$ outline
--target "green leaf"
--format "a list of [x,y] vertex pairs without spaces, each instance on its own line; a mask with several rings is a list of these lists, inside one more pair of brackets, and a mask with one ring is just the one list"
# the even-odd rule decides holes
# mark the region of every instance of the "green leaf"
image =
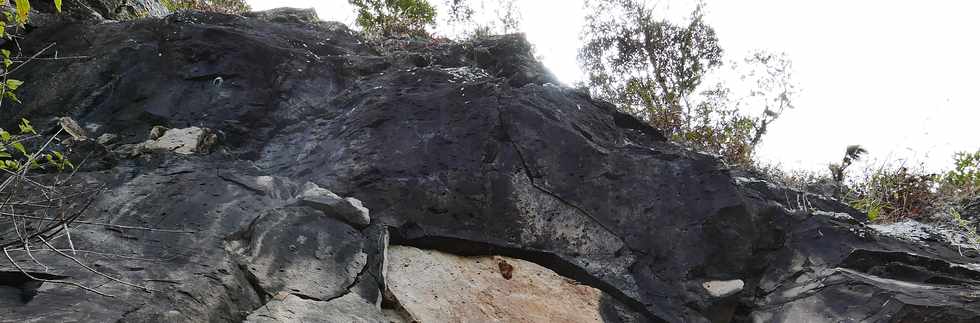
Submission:
[[62,0],[54,0],[55,7],[57,11],[58,12],[60,13],[61,12]]
[[3,143],[6,143],[10,142],[11,138],[11,137],[10,133],[1,129],[0,130],[0,141],[1,139]]
[[874,222],[879,218],[881,210],[881,208],[877,206],[875,206],[870,209],[868,213],[868,220],[872,222]]
[[6,87],[12,91],[15,90],[21,86],[24,82],[19,80],[13,79],[8,79],[5,83]]
[[12,156],[10,153],[4,151],[0,151],[0,158],[8,159],[13,157]]
[[22,143],[18,142],[14,142],[9,145],[22,154],[26,156],[27,154],[27,152],[25,148]]
[[21,122],[19,125],[20,130],[22,134],[36,134],[35,130],[27,119],[22,118]]
[[29,0],[16,0],[17,22],[22,25],[27,23],[28,19],[28,14],[31,8]]
[[5,93],[4,91],[4,96],[13,101],[18,103],[22,103],[21,102],[13,92],[7,91]]

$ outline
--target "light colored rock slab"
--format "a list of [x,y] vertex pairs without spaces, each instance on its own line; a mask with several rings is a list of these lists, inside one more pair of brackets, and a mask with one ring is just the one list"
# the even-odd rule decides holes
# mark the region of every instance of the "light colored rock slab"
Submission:
[[714,297],[726,297],[732,295],[741,291],[744,287],[744,282],[738,278],[734,280],[720,281],[708,281],[703,283],[702,285],[708,293],[710,295]]
[[[441,252],[402,246],[390,246],[388,253],[388,289],[405,310],[418,322],[604,322],[600,308],[607,306],[610,298],[598,289],[579,284],[535,263],[507,257],[464,257]],[[501,271],[502,267],[505,272],[510,271],[510,279],[505,278]]]
[[336,194],[313,183],[306,183],[303,187],[298,200],[303,204],[322,211],[328,215],[335,216],[344,221],[359,228],[363,228],[370,224],[369,210],[363,206],[362,202],[354,198],[349,197],[343,198]]
[[[216,140],[216,136],[206,129],[198,127],[189,127],[180,129],[171,129],[167,130],[157,138],[149,140],[143,143],[143,148],[147,150],[155,150],[172,151],[179,154],[188,155],[198,153],[206,153],[214,144]],[[159,129],[155,127],[151,133],[150,138],[154,138]]]

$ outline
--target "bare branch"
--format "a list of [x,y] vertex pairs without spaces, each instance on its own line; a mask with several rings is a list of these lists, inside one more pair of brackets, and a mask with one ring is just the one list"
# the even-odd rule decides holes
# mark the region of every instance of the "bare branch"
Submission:
[[86,265],[80,261],[78,259],[59,250],[52,245],[46,240],[40,237],[37,237],[52,250],[64,257],[65,257],[73,261],[80,266],[88,270],[93,273],[111,280],[124,285],[140,289],[146,292],[152,292],[157,291],[147,287],[138,285],[124,281],[101,272],[94,269]]
[[35,277],[27,272],[18,264],[13,259],[10,255],[7,248],[3,248],[3,252],[10,263],[15,267],[23,274],[30,279],[37,281],[59,284],[64,284],[74,286],[94,293],[102,296],[109,297],[115,297],[115,296],[101,292],[91,288],[85,286],[81,284],[69,281],[57,280],[51,280]]

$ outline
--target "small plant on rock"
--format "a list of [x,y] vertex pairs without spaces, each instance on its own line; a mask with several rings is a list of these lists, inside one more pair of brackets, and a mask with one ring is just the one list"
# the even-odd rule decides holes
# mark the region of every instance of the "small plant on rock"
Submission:
[[954,168],[943,174],[939,180],[941,184],[940,191],[943,195],[959,201],[980,195],[980,150],[972,153],[964,152],[958,152],[953,156],[954,164]]
[[896,166],[883,166],[865,173],[864,177],[852,182],[849,188],[847,198],[852,206],[868,214],[869,220],[890,222],[905,219],[921,219],[929,215],[933,211],[937,196],[934,190],[936,184],[934,175],[926,172],[924,165],[908,166],[903,164]]
[[252,8],[243,0],[162,0],[162,4],[170,11],[189,10],[193,10],[231,14],[240,14],[249,12]]

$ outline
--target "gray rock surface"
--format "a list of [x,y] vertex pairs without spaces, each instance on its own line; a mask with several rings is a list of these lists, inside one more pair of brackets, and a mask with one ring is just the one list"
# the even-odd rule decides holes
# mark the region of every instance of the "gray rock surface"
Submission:
[[[55,42],[60,54],[87,57],[69,61],[41,61],[18,70],[13,76],[26,82],[18,94],[25,104],[0,111],[0,128],[21,117],[44,121],[64,115],[119,136],[119,146],[143,144],[152,127],[212,129],[221,143],[211,151],[186,155],[165,151],[131,155],[107,151],[117,162],[78,172],[73,180],[107,188],[82,216],[89,222],[113,225],[76,225],[71,234],[75,248],[90,251],[80,259],[106,273],[151,287],[152,293],[111,282],[51,253],[34,255],[50,268],[38,267],[22,252],[12,256],[28,270],[63,276],[117,297],[96,297],[82,290],[45,282],[30,302],[0,306],[0,318],[19,321],[239,322],[263,308],[282,313],[273,301],[283,291],[314,307],[330,307],[333,301],[352,295],[397,313],[398,302],[377,299],[386,290],[385,255],[392,244],[467,256],[501,256],[530,262],[603,293],[598,308],[613,309],[623,321],[676,322],[838,322],[856,318],[898,322],[975,322],[980,319],[978,257],[938,242],[923,245],[868,229],[862,214],[834,200],[734,175],[718,159],[670,144],[658,131],[600,101],[559,84],[533,57],[530,44],[518,35],[496,36],[464,43],[392,40],[379,44],[366,41],[342,25],[268,13],[252,17],[184,12],[158,19],[94,24],[67,20],[35,28],[21,44],[29,53]],[[342,196],[355,196],[371,209],[369,227],[352,226],[321,211],[291,201],[309,181]],[[701,283],[737,279],[745,283],[741,291],[726,297],[711,297]],[[0,286],[21,285],[25,279],[14,272]],[[17,270],[3,263],[0,274]],[[67,249],[64,238],[54,242]]]
[[328,190],[320,187],[312,183],[307,183],[303,187],[298,199],[302,204],[322,211],[329,215],[333,215],[337,216],[342,220],[350,224],[360,228],[367,227],[370,223],[369,210],[363,206],[361,201],[351,197],[343,198]]
[[364,250],[364,238],[359,231],[339,221],[324,216],[319,212],[304,208],[278,208],[261,213],[246,230],[229,238],[226,247],[230,254],[238,256],[239,264],[253,281],[253,285],[265,295],[270,296],[284,292],[308,299],[325,300],[346,295],[364,268],[368,257]]
[[160,129],[155,127],[151,131],[149,138],[140,148],[142,150],[155,151],[170,151],[179,154],[188,155],[198,153],[207,153],[216,143],[217,137],[208,130],[200,127],[191,127],[180,129],[167,129],[162,131],[158,136],[155,132]]
[[30,21],[34,24],[38,19],[34,15],[50,15],[59,19],[66,18],[99,21],[104,19],[115,20],[129,20],[150,17],[162,17],[170,13],[160,0],[80,0],[62,1],[62,13],[55,15],[54,1],[48,0],[30,0],[31,5],[35,12]]
[[118,138],[118,136],[114,134],[109,133],[105,133],[105,134],[100,135],[96,140],[97,143],[104,146],[108,146],[114,143]]
[[299,322],[312,323],[316,322],[331,323],[371,323],[386,322],[381,310],[372,304],[366,302],[355,294],[348,294],[334,300],[326,301],[305,300],[294,295],[289,295],[283,300],[274,300],[269,302],[264,306],[251,313],[244,322],[253,323],[290,322]]

